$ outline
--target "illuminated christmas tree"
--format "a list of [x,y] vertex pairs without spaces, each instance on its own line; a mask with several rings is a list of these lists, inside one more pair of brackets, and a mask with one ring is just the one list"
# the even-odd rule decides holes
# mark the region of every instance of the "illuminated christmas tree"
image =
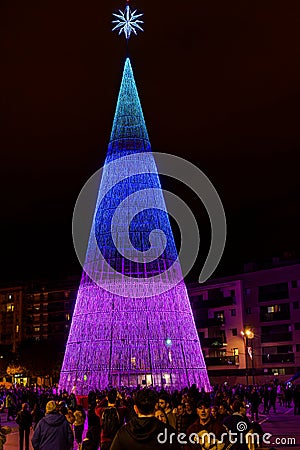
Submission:
[[[77,298],[60,379],[60,388],[83,395],[93,388],[103,389],[110,385],[149,385],[170,386],[180,389],[195,383],[199,387],[210,388],[206,368],[185,285],[182,276],[177,252],[153,155],[130,61],[127,57],[125,65],[108,150],[98,194],[98,198],[82,277]],[[120,15],[117,23],[122,25],[126,38],[130,38],[130,30]],[[125,19],[132,17],[130,9],[123,12]],[[114,218],[118,207],[120,212],[114,224]]]

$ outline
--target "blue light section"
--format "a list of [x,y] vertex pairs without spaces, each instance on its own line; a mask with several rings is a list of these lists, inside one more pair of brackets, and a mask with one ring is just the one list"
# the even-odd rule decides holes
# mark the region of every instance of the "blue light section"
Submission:
[[128,57],[125,62],[124,70],[114,118],[106,160],[106,163],[125,155],[146,151],[151,152],[151,147],[141,106],[130,60]]
[[[127,178],[113,187],[106,195],[103,199],[98,208],[95,223],[95,233],[98,246],[105,259],[115,270],[128,276],[139,277],[151,277],[166,271],[174,262],[178,256],[167,212],[156,208],[147,208],[147,205],[143,205],[143,210],[136,215],[130,224],[129,231],[129,235],[132,245],[138,250],[143,252],[149,249],[149,235],[152,230],[159,229],[163,231],[166,237],[167,243],[165,250],[159,258],[152,262],[146,263],[139,263],[127,260],[119,253],[114,244],[111,233],[111,224],[115,211],[119,204],[133,193],[149,188],[156,188],[160,189],[158,174],[147,173]],[[118,238],[118,244],[119,248],[123,248],[122,239],[122,235],[126,233],[128,227],[126,221],[128,214],[124,213],[124,224],[120,223],[120,232]],[[122,266],[122,257],[125,263]]]
[[[140,205],[144,210],[135,216],[130,225],[129,234],[132,245],[139,251],[146,251],[149,247],[149,235],[152,230],[159,229],[163,231],[167,239],[166,249],[158,259],[150,263],[139,263],[128,260],[121,255],[115,247],[111,234],[111,222],[116,209],[120,203],[134,193],[144,189],[153,188],[161,190],[161,186],[155,163],[150,166],[144,165],[142,174],[131,176],[129,168],[125,168],[128,172],[128,178],[115,184],[104,197],[98,207],[95,223],[95,233],[98,246],[105,259],[115,270],[128,276],[139,277],[152,277],[168,269],[174,262],[178,256],[171,228],[162,193],[161,192],[156,204],[164,210],[149,208],[141,201]],[[129,58],[126,58],[121,85],[105,164],[123,156],[145,152],[151,152],[151,147],[131,64]],[[126,222],[124,225],[120,224],[121,229],[118,237],[119,247],[123,248],[122,243],[122,233],[126,233],[128,228]],[[136,164],[141,164],[138,154]],[[114,174],[107,174],[110,178]]]

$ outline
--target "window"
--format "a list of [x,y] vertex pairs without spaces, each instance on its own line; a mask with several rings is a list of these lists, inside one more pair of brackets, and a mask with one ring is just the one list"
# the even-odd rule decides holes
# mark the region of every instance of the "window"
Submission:
[[284,299],[288,299],[289,297],[288,283],[286,282],[284,283],[280,283],[262,286],[259,287],[259,295],[258,300],[261,301],[279,300]]
[[136,357],[131,357],[131,364],[133,368],[136,368]]
[[35,333],[40,332],[40,327],[34,327],[34,332],[37,332]]
[[293,304],[293,309],[299,309],[299,301],[294,301]]
[[300,352],[300,344],[296,344],[296,352]]
[[285,375],[285,368],[279,368],[277,369],[272,369],[272,372],[274,376],[281,375]]
[[232,336],[237,336],[237,328],[232,328]]
[[251,289],[250,288],[246,288],[244,291],[245,295],[250,295],[251,293]]
[[297,288],[298,286],[298,281],[296,280],[292,280],[291,283],[291,287],[293,288]]
[[217,311],[215,312],[214,313],[214,318],[218,320],[219,322],[224,323],[224,311]]
[[236,309],[231,309],[231,316],[236,316]]
[[233,356],[238,356],[239,354],[239,349],[237,348],[233,348]]
[[226,334],[225,330],[220,330],[222,331],[219,331],[220,336],[223,343],[226,343]]
[[262,354],[265,355],[276,354],[277,352],[277,347],[273,346],[271,347],[263,347],[262,350]]
[[8,303],[6,309],[7,312],[13,312],[14,310],[14,304],[12,303]]
[[70,314],[66,314],[65,316],[67,321],[71,320],[70,319]]
[[16,325],[16,333],[19,333],[19,325]]
[[9,294],[8,297],[9,300],[12,300],[13,298],[12,294]]
[[246,310],[246,314],[251,314],[251,307],[247,307]]
[[298,323],[295,323],[295,330],[300,330],[300,322],[296,322]]

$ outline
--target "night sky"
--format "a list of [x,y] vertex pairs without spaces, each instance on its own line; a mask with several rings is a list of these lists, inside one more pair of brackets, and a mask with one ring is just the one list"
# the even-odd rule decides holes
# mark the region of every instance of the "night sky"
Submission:
[[[287,251],[300,255],[299,226],[299,185],[300,23],[300,5],[298,0],[282,1],[272,0],[189,2],[154,2],[137,0],[131,5],[144,12],[145,32],[130,40],[130,54],[153,150],[165,152],[184,157],[197,165],[213,182],[224,204],[228,222],[228,238],[225,253],[217,274],[228,274],[240,269],[244,261],[267,259]],[[104,162],[121,78],[125,53],[125,38],[111,32],[112,13],[125,6],[125,2],[34,0],[1,0],[0,11],[1,94],[0,143],[2,153],[1,176],[1,284],[42,276],[58,279],[66,273],[81,273],[72,244],[71,223],[75,201],[85,182]],[[163,178],[162,184],[187,200],[199,219],[205,242],[195,272],[197,276],[209,242],[208,220],[200,203],[183,187]]]

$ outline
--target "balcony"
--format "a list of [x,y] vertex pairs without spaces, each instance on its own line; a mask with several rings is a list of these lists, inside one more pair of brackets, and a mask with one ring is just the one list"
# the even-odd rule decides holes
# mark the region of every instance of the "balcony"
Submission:
[[292,332],[286,332],[282,333],[262,334],[261,337],[261,342],[264,343],[275,342],[292,341]]
[[261,313],[260,316],[260,321],[262,322],[266,322],[284,320],[290,320],[290,312],[288,311],[284,311],[282,312],[265,313]]
[[208,318],[203,322],[204,328],[215,327],[219,327],[225,324],[225,319],[223,318]]
[[203,306],[209,308],[218,308],[224,306],[228,306],[236,304],[236,300],[235,297],[225,297],[221,298],[218,298],[206,300],[203,301]]
[[274,354],[262,355],[262,362],[263,364],[274,363],[294,363],[294,353],[288,353],[284,354]]
[[207,366],[234,366],[239,365],[239,357],[237,356],[225,356],[221,357],[206,357],[205,360]]
[[221,337],[215,337],[213,338],[207,338],[201,339],[201,345],[202,347],[211,348],[220,348],[225,346],[223,345],[227,345],[223,340],[223,338]]

